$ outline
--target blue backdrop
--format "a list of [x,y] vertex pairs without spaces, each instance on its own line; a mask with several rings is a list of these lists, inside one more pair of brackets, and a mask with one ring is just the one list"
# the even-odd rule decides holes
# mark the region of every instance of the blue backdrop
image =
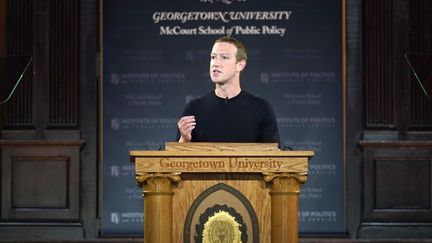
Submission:
[[302,187],[299,204],[299,232],[323,233],[344,231],[343,107],[342,54],[342,0],[268,0],[264,2],[259,0],[157,0],[104,0],[103,5],[103,146],[103,234],[143,234],[143,202],[141,190],[136,186],[134,168],[129,162],[128,150],[158,150],[166,141],[175,141],[177,120],[186,103],[192,99],[208,93],[214,88],[209,77],[209,56],[214,39],[224,35],[231,35],[242,41],[248,49],[248,64],[242,75],[242,89],[263,97],[271,103],[275,111],[280,132],[282,146],[289,146],[296,150],[313,150],[317,155],[310,161],[308,182]]

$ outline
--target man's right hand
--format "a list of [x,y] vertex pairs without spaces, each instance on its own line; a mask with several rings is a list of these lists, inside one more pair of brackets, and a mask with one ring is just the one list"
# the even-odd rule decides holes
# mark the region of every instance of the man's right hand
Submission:
[[195,128],[196,124],[195,117],[193,116],[184,116],[182,117],[181,117],[177,124],[180,132],[180,138],[178,142],[190,142],[192,138],[192,130]]

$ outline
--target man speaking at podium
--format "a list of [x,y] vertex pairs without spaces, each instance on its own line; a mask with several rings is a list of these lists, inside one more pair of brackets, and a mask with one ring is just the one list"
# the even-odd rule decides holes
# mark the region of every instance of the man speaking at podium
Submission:
[[210,76],[212,81],[215,85],[215,90],[202,97],[189,102],[186,106],[178,123],[178,142],[256,142],[279,143],[279,134],[276,120],[273,109],[267,101],[259,97],[257,97],[241,89],[240,84],[240,74],[246,66],[247,60],[247,52],[245,47],[241,42],[234,38],[230,37],[221,37],[215,41],[210,56]]

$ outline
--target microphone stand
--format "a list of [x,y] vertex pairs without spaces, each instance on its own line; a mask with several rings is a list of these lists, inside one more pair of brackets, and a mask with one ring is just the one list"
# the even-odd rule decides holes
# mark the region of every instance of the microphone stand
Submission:
[[6,99],[2,101],[0,101],[0,105],[2,105],[8,102],[14,93],[16,89],[21,81],[23,77],[26,72],[26,71],[29,67],[32,61],[32,57],[30,57],[30,59],[20,76],[14,86],[12,90]]

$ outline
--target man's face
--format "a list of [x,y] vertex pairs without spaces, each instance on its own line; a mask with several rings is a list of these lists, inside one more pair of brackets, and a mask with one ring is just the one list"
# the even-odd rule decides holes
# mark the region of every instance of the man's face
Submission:
[[245,65],[245,60],[237,62],[236,57],[237,48],[233,44],[224,42],[218,42],[213,45],[210,57],[210,75],[211,79],[214,83],[223,84],[228,83],[234,80],[239,77],[239,74],[243,69]]

